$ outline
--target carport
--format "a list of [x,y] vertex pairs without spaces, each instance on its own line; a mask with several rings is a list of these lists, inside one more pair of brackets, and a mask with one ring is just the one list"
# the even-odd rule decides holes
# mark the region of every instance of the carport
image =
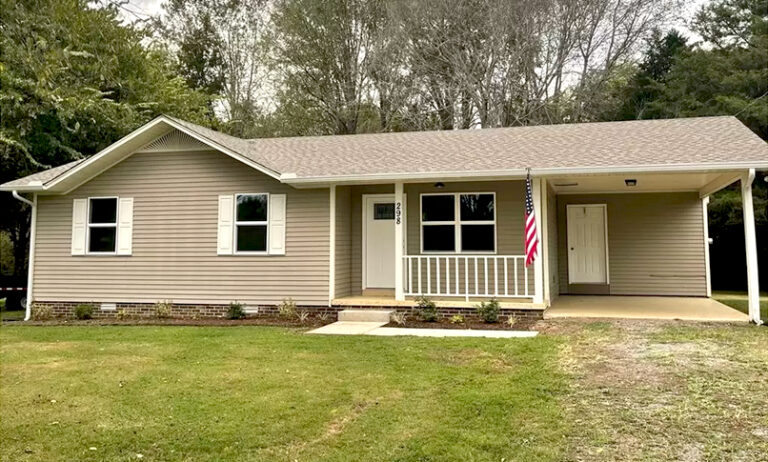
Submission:
[[593,296],[565,295],[557,298],[544,313],[545,319],[551,318],[574,317],[650,319],[670,319],[727,322],[748,322],[750,316],[710,298],[701,297],[619,296]]

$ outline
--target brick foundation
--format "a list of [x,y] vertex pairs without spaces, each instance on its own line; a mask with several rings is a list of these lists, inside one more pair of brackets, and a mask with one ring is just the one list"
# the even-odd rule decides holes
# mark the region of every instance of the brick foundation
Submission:
[[[111,310],[100,310],[101,303],[89,302],[35,301],[33,305],[49,308],[53,317],[58,318],[72,318],[76,305],[85,304],[92,304],[96,308],[93,314],[94,319],[106,319],[118,317],[137,318],[149,318],[156,317],[156,305],[152,303],[115,303],[117,309]],[[171,304],[170,317],[184,319],[217,318],[225,317],[229,308],[229,304]],[[417,309],[411,307],[363,306],[297,306],[297,310],[306,311],[315,316],[321,314],[335,314],[345,309],[362,309],[395,310],[402,313],[415,313]],[[500,318],[512,316],[519,318],[533,319],[538,320],[543,318],[543,310],[514,308],[500,308]],[[438,317],[449,318],[455,315],[460,315],[470,318],[477,317],[476,307],[468,306],[466,307],[437,307]],[[246,309],[248,317],[257,316],[274,316],[278,314],[278,307],[274,305],[264,305],[252,306],[248,305]]]

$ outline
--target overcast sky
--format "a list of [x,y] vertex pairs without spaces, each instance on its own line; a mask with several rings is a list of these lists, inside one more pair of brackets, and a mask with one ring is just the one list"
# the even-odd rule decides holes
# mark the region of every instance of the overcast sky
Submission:
[[[129,5],[125,8],[130,11],[123,12],[123,17],[128,21],[133,21],[138,17],[142,19],[162,12],[162,5],[166,0],[129,0]],[[681,19],[673,25],[695,41],[699,38],[687,28],[687,22],[693,15],[698,8],[710,0],[684,0],[685,6],[681,12]]]

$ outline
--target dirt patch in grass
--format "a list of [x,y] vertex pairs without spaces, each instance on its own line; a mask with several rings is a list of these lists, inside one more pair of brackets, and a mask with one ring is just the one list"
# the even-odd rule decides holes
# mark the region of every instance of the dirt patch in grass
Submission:
[[756,396],[768,396],[768,383],[765,379],[768,361],[768,330],[754,326],[662,321],[616,320],[607,321],[549,320],[537,327],[547,335],[566,335],[571,339],[562,346],[560,357],[561,366],[572,376],[570,396],[564,401],[576,425],[569,439],[571,460],[607,461],[660,460],[702,461],[707,460],[735,460],[768,461],[768,439],[760,436],[768,426],[768,410],[763,399],[755,401]]

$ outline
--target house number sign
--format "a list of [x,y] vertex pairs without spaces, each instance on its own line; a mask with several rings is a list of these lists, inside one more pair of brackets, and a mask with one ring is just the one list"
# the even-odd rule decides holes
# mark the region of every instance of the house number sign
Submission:
[[396,225],[400,225],[401,223],[402,211],[401,202],[396,202],[395,207],[395,221]]

